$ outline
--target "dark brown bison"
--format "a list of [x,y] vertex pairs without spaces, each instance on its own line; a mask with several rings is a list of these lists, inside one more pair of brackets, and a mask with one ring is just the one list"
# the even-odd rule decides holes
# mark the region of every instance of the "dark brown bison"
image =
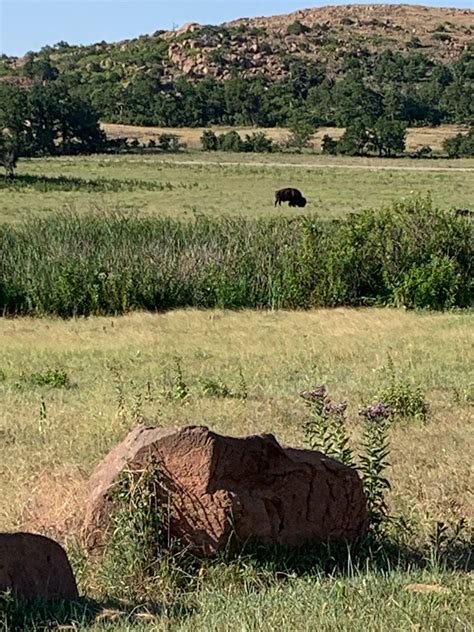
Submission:
[[288,202],[290,207],[305,207],[307,201],[299,190],[294,188],[284,188],[275,192],[275,206],[279,205],[280,207],[282,202]]

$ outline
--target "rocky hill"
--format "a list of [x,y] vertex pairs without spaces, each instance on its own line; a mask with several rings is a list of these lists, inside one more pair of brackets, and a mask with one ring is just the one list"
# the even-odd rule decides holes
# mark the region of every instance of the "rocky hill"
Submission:
[[86,46],[76,46],[61,42],[19,58],[0,58],[0,82],[29,86],[43,87],[61,101],[64,90],[73,98],[87,101],[104,122],[175,127],[195,127],[211,125],[254,125],[263,127],[284,126],[303,118],[312,125],[346,127],[351,121],[364,118],[374,121],[383,116],[413,125],[466,124],[473,120],[474,89],[473,52],[474,11],[402,5],[348,5],[302,10],[286,15],[238,20],[217,26],[189,23],[174,31],[159,31],[133,39],[114,43],[101,42]]
[[[162,84],[168,82],[173,83],[178,76],[183,76],[194,82],[207,76],[225,79],[236,69],[243,77],[260,74],[277,81],[287,74],[290,62],[296,59],[323,63],[331,72],[338,73],[339,60],[347,54],[362,56],[387,49],[393,52],[419,52],[433,60],[449,63],[458,58],[462,53],[473,49],[474,23],[474,11],[406,5],[353,5],[312,8],[274,17],[243,18],[217,26],[189,23],[175,31],[157,31],[153,34],[115,43],[102,42],[88,46],[71,46],[65,42],[43,49],[61,70],[116,73],[125,84],[138,73],[155,73],[158,67]],[[0,74],[5,78],[16,74],[18,82],[22,82],[21,71],[29,57],[2,59]]]
[[393,52],[418,51],[432,59],[447,62],[456,59],[474,44],[474,11],[393,4],[389,5],[358,5],[332,6],[297,11],[289,14],[270,17],[244,18],[216,27],[208,27],[193,23],[187,24],[175,32],[162,34],[169,42],[169,74],[182,73],[189,77],[200,78],[207,75],[226,78],[236,66],[246,75],[262,73],[278,80],[288,71],[288,56],[325,63],[336,70],[338,59],[348,53],[359,55],[389,49]]

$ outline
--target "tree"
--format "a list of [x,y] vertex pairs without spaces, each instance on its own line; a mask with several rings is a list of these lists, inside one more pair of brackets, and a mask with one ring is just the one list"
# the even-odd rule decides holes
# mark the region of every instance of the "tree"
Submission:
[[15,156],[27,156],[44,154],[94,152],[101,149],[105,142],[105,134],[100,128],[97,114],[90,105],[79,97],[74,97],[58,80],[50,83],[34,85],[30,90],[13,86],[0,84],[0,133],[7,134],[15,148]]
[[361,119],[357,119],[348,126],[337,144],[337,153],[340,153],[353,156],[356,155],[361,155],[365,153],[370,138],[370,134],[367,124]]
[[243,143],[241,138],[239,134],[234,130],[228,132],[223,134],[218,137],[219,149],[223,151],[236,152],[242,151],[243,147]]
[[322,139],[321,145],[322,153],[327,154],[333,155],[337,153],[338,142],[331,137],[327,134],[325,134]]
[[406,126],[402,121],[391,120],[382,116],[376,122],[374,126],[369,131],[369,135],[368,148],[378,151],[379,156],[390,156],[397,153],[403,153],[405,150]]
[[297,114],[291,119],[289,127],[290,135],[287,140],[287,146],[301,150],[303,148],[308,147],[313,136],[316,131],[316,127],[304,116],[300,116]]
[[200,140],[203,151],[216,151],[218,148],[218,139],[215,133],[211,130],[205,130],[201,136]]
[[13,138],[7,132],[0,134],[0,163],[5,169],[6,173],[6,177],[12,179],[14,176],[14,171],[16,167],[18,151],[18,149]]

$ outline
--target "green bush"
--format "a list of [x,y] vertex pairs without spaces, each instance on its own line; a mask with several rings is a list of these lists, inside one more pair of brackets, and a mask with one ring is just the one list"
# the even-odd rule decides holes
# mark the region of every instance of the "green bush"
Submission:
[[472,302],[473,223],[470,219],[434,208],[429,199],[413,199],[384,209],[363,211],[332,223],[311,217],[258,219],[198,217],[191,222],[171,219],[64,214],[0,228],[0,314],[54,314],[64,317],[86,314],[116,314],[136,309],[163,310],[188,306],[232,308],[306,308],[322,306],[377,304],[403,304],[408,307],[438,309],[469,306]]
[[218,148],[222,151],[235,152],[239,152],[243,150],[243,142],[239,134],[234,130],[229,131],[229,132],[222,134],[218,138]]
[[403,274],[401,282],[395,289],[396,302],[410,308],[421,308],[428,306],[434,309],[443,310],[455,307],[460,289],[461,277],[457,269],[456,262],[448,256],[439,257],[434,254],[429,261],[420,265],[415,264]]
[[377,395],[377,399],[386,403],[390,409],[391,415],[395,418],[400,417],[406,419],[417,419],[423,422],[427,420],[429,413],[429,406],[420,388],[414,385],[405,377],[395,370],[394,364],[392,359],[389,355],[387,365],[383,367],[382,371],[384,375],[384,384]]
[[215,133],[211,130],[205,130],[201,136],[200,140],[203,151],[216,151],[218,148],[218,139]]
[[460,133],[453,137],[449,137],[444,140],[442,145],[449,158],[470,157],[474,156],[474,127],[471,126],[467,134],[464,135]]
[[294,22],[290,24],[287,28],[287,34],[292,35],[298,35],[310,32],[312,28],[304,24],[297,20],[294,21]]

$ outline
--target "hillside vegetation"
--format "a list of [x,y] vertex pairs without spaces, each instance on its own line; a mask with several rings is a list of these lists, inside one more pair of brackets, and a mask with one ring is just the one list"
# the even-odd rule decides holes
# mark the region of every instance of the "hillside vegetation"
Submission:
[[175,32],[160,31],[122,42],[75,46],[62,42],[18,59],[4,57],[0,62],[0,76],[3,81],[27,86],[37,81],[60,81],[74,94],[88,100],[104,122],[172,126],[193,126],[217,124],[276,126],[304,120],[312,124],[346,126],[361,116],[373,120],[383,116],[412,124],[469,123],[473,113],[472,11],[395,5],[350,5],[306,10],[283,16],[239,20],[218,26],[188,24]]

